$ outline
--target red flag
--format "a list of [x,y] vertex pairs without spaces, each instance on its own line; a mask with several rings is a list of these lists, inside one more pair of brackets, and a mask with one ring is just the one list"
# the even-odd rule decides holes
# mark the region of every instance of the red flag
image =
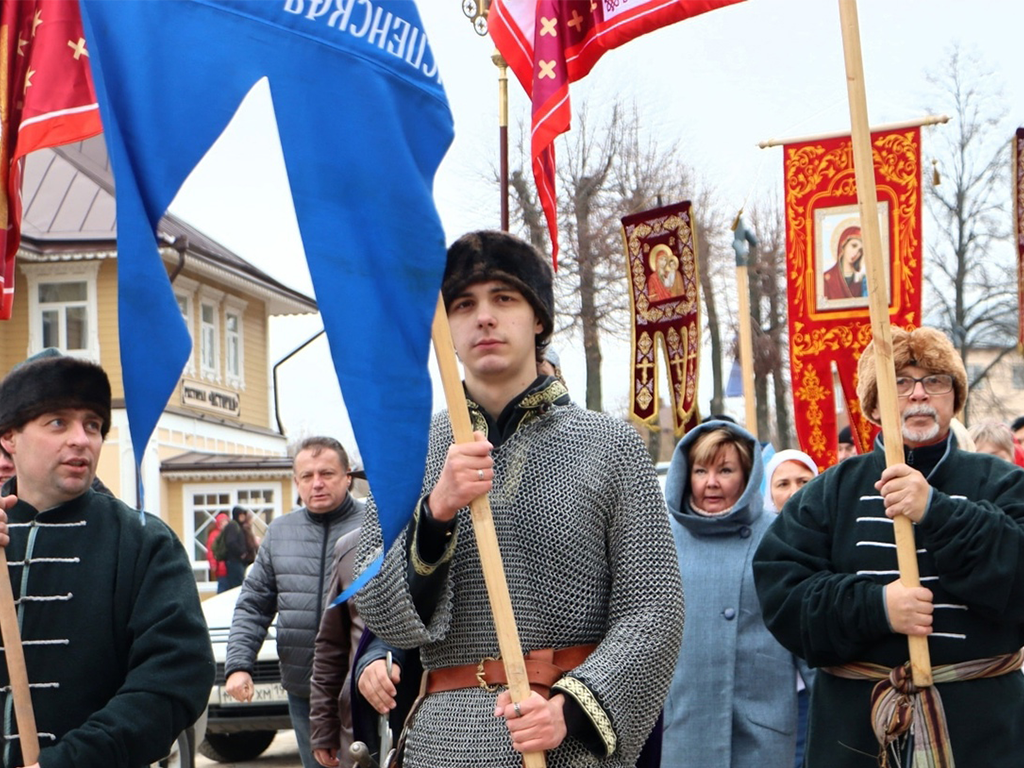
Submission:
[[654,29],[742,0],[493,0],[488,15],[488,27],[495,45],[532,100],[531,156],[538,195],[547,220],[552,244],[552,254],[556,269],[558,251],[555,182],[554,138],[570,129],[571,114],[567,85],[586,76],[602,54]]
[[91,77],[78,0],[0,0],[0,228],[6,231],[0,238],[1,285],[0,319],[10,319],[14,284],[14,263],[20,240],[21,208],[21,158],[35,150],[86,139],[101,132],[100,119]]

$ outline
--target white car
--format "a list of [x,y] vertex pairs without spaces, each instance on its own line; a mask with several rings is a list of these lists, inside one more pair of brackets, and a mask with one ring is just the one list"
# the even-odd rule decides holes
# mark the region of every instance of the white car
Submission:
[[199,752],[210,759],[225,763],[243,762],[256,758],[269,747],[278,730],[291,730],[286,693],[282,686],[276,643],[276,622],[270,625],[267,637],[257,656],[253,677],[255,692],[251,702],[238,702],[227,694],[225,686],[225,665],[228,635],[235,606],[241,587],[205,599],[201,606],[209,629],[217,671],[205,717],[205,731],[197,725],[196,737]]

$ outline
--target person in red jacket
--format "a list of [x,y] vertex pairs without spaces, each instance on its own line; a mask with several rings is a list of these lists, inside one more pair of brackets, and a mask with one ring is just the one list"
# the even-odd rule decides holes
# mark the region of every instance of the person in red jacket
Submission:
[[225,512],[219,512],[215,518],[215,524],[211,529],[206,544],[206,555],[209,566],[210,580],[217,580],[217,590],[218,594],[226,590],[227,568],[227,563],[216,559],[213,550],[214,542],[229,521],[229,515]]

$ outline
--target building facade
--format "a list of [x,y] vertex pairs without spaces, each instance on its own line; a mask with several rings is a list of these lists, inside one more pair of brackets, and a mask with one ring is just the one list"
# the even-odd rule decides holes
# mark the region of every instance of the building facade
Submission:
[[118,340],[118,296],[116,224],[113,180],[102,135],[83,142],[34,153],[26,159],[23,192],[23,235],[17,259],[13,316],[0,330],[0,372],[48,346],[98,363],[109,373],[113,394],[112,426],[98,468],[98,476],[120,499],[160,516],[177,532],[191,555],[201,592],[214,591],[206,563],[206,541],[215,515],[239,504],[255,513],[257,536],[274,517],[293,509],[296,497],[286,436],[279,430],[269,346],[270,316],[317,313],[316,301],[279,283],[183,221],[167,214],[161,222],[157,238],[177,301],[193,341],[193,352],[146,448],[140,472],[145,499],[138,499],[136,470],[125,408]]

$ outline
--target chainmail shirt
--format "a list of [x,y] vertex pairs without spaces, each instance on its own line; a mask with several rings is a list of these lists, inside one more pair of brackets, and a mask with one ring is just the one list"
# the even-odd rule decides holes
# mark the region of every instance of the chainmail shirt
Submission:
[[[490,503],[523,651],[599,643],[587,660],[560,680],[551,690],[574,700],[602,742],[595,755],[571,734],[546,757],[550,768],[583,766],[632,767],[662,707],[680,646],[683,624],[683,600],[678,566],[664,502],[651,461],[638,435],[627,423],[568,404],[564,387],[550,378],[548,386],[531,389],[520,400],[513,428],[493,454],[495,462]],[[458,511],[456,530],[442,559],[451,564],[428,624],[423,624],[410,593],[409,569],[425,574],[434,566],[421,562],[411,545],[422,509],[421,503],[412,523],[387,554],[381,572],[355,598],[366,624],[384,640],[402,648],[420,647],[424,669],[472,664],[500,654],[468,508]],[[519,768],[523,757],[514,751],[505,721],[493,714],[496,694],[478,687],[433,694],[425,699],[409,728],[404,764],[409,768],[444,768],[459,766]],[[446,411],[433,418],[423,493],[427,494],[439,477],[453,435]],[[381,539],[375,505],[370,498],[358,557],[360,570],[380,553]],[[487,429],[479,407],[470,403],[475,429]]]

